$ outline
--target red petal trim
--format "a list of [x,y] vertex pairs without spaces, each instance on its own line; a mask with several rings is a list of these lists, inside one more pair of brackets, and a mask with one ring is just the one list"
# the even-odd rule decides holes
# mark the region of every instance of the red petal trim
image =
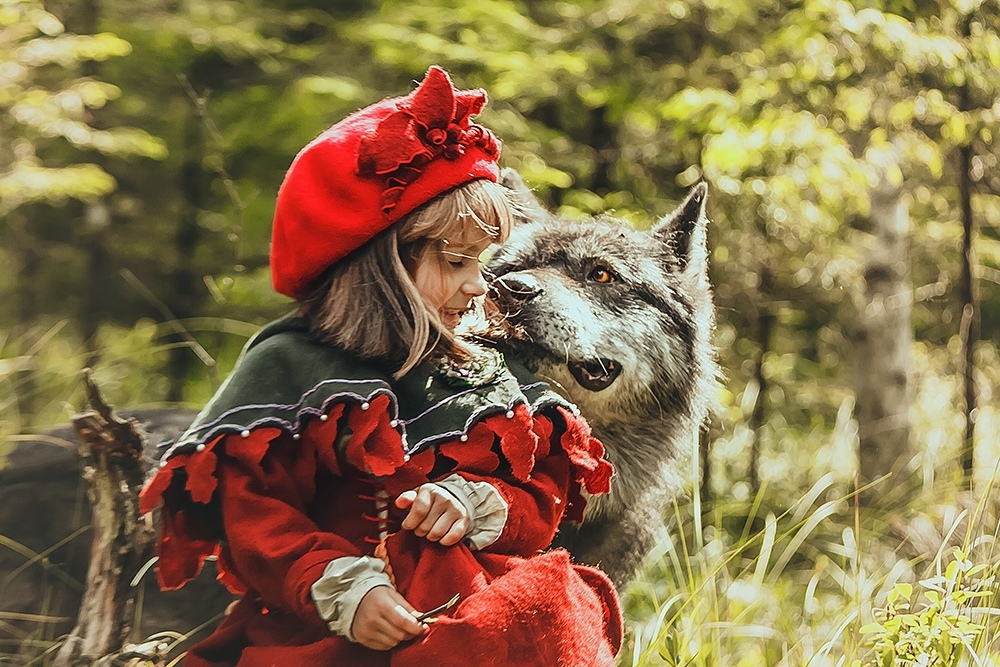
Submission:
[[193,501],[205,504],[210,502],[217,484],[215,473],[217,462],[217,457],[213,450],[224,436],[219,436],[205,446],[205,450],[193,452],[184,467],[188,476],[185,486]]
[[456,462],[456,467],[464,471],[480,474],[487,474],[496,471],[500,463],[500,459],[492,449],[495,441],[495,432],[487,423],[479,422],[469,432],[467,441],[463,442],[459,439],[451,440],[440,445],[439,449],[440,453]]
[[580,482],[575,481],[570,483],[567,495],[567,505],[563,517],[566,520],[577,523],[582,523],[584,519],[585,510],[587,502],[586,498],[582,495]]
[[548,456],[551,451],[552,436],[554,428],[552,421],[548,418],[540,414],[533,417],[533,424],[532,428],[538,440],[538,445],[535,453],[536,459],[542,459]]
[[246,465],[256,474],[258,479],[263,480],[265,476],[264,472],[260,464],[272,442],[284,433],[281,429],[272,427],[262,427],[254,430],[246,437],[230,435],[231,438],[240,438],[239,443],[226,448],[226,454],[231,457],[240,461]]
[[604,494],[610,492],[610,480],[615,470],[609,461],[603,460],[604,448],[599,441],[591,436],[589,425],[582,419],[562,407],[557,407],[565,422],[565,430],[560,439],[561,445],[569,457],[571,462],[577,469],[577,479],[583,481],[588,492],[592,494]]
[[160,502],[164,493],[169,487],[173,479],[174,470],[182,466],[186,461],[188,455],[177,455],[168,460],[166,465],[159,468],[153,478],[149,480],[139,495],[139,510],[141,514],[145,514],[153,510]]
[[203,562],[206,557],[215,553],[216,540],[198,534],[196,527],[188,522],[183,509],[176,512],[163,511],[162,516],[162,523],[157,570],[161,588],[168,590],[179,588],[192,579],[200,572]]
[[336,403],[330,409],[327,420],[315,419],[310,421],[305,430],[304,439],[308,441],[314,441],[317,446],[317,456],[324,465],[337,476],[341,476],[340,464],[334,446],[339,430],[339,422],[345,409],[345,403]]
[[396,110],[384,117],[373,131],[359,139],[357,173],[364,178],[385,177],[379,204],[384,215],[390,215],[403,196],[402,188],[415,181],[428,163],[441,157],[454,161],[461,157],[471,145],[479,146],[492,160],[498,156],[499,144],[490,132],[483,128],[468,136],[464,130],[477,126],[470,123],[469,117],[480,112],[486,103],[486,94],[484,90],[457,91],[444,69],[432,66],[418,87],[408,96],[398,100]]
[[221,582],[231,593],[238,595],[243,595],[248,591],[248,587],[236,573],[235,567],[232,561],[232,557],[228,547],[223,546],[218,548],[216,552],[217,558],[216,564],[217,572],[217,580]]
[[348,426],[353,433],[346,447],[346,458],[360,470],[379,476],[388,476],[395,472],[404,463],[402,442],[399,433],[389,425],[389,397],[383,394],[371,400],[368,411],[352,405],[348,414]]
[[501,450],[510,465],[513,476],[522,481],[526,481],[529,477],[535,461],[535,453],[538,446],[538,438],[532,428],[532,417],[527,405],[519,404],[513,410],[513,415],[510,419],[503,415],[495,415],[486,419],[485,423],[500,437]]

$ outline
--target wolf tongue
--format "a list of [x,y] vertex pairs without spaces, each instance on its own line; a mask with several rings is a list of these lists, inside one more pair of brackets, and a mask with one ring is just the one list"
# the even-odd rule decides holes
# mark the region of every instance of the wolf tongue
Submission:
[[568,368],[578,382],[586,389],[596,392],[605,389],[615,381],[622,369],[621,365],[616,361],[605,359],[595,359],[591,360],[568,362]]

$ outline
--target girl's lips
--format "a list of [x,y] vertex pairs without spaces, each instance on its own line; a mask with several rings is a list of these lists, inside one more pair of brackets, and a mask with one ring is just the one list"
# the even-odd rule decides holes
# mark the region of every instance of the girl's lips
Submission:
[[460,321],[464,315],[469,309],[468,307],[461,309],[441,309],[440,313],[443,323],[450,328],[454,328]]

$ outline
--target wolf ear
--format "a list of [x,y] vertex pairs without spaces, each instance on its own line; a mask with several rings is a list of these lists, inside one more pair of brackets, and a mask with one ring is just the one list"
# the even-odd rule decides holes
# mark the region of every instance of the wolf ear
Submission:
[[705,270],[707,263],[706,228],[707,224],[706,208],[707,183],[701,182],[694,187],[683,202],[670,214],[661,219],[652,230],[653,234],[663,242],[684,272]]
[[500,184],[511,191],[511,198],[514,204],[516,218],[518,222],[547,222],[550,218],[549,212],[545,209],[515,170],[511,168],[504,168],[500,175]]

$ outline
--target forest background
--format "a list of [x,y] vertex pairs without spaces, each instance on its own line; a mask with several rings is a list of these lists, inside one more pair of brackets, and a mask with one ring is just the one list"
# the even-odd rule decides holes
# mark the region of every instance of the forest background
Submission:
[[711,274],[719,315],[715,338],[724,372],[718,410],[692,464],[688,493],[669,514],[670,536],[628,596],[629,635],[622,664],[851,664],[926,652],[945,664],[988,664],[1000,654],[996,616],[996,518],[1000,367],[1000,184],[996,138],[1000,128],[1000,6],[993,0],[772,0],[452,1],[320,0],[0,0],[0,457],[26,435],[63,423],[84,404],[79,371],[88,366],[115,406],[203,405],[224,378],[249,334],[290,307],[270,286],[266,256],[275,192],[295,152],[332,123],[381,97],[407,92],[432,63],[448,68],[460,87],[484,86],[492,99],[481,120],[504,140],[503,166],[515,168],[551,209],[570,219],[605,213],[647,227],[702,179],[709,184]]

